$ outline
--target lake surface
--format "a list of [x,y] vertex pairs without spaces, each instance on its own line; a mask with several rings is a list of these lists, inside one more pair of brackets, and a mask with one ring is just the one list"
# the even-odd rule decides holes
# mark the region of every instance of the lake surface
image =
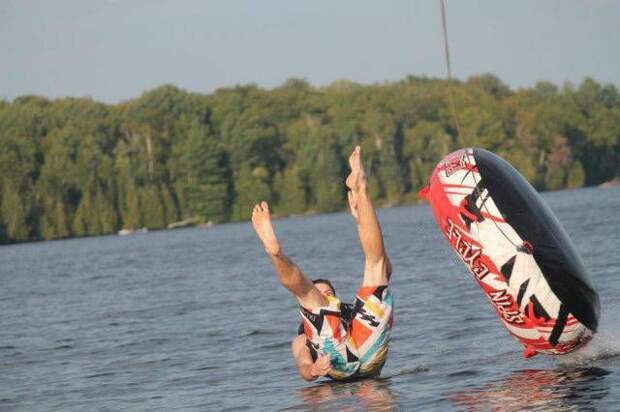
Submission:
[[[605,190],[594,188],[543,194],[581,253],[601,298],[602,316],[600,332],[584,351],[556,359],[540,356],[524,361],[520,344],[507,333],[476,283],[441,236],[427,205],[386,209],[378,212],[394,269],[395,319],[390,354],[381,378],[343,384],[307,383],[298,377],[289,346],[300,320],[294,299],[278,284],[273,270],[249,223],[220,225],[207,229],[191,229],[16,245],[0,247],[0,410],[80,411],[89,410],[391,410],[569,410],[584,409],[617,410],[620,404],[620,358],[614,355],[620,353],[620,188]],[[351,300],[360,282],[363,263],[353,219],[345,213],[276,220],[276,230],[286,251],[311,277],[329,277],[343,300]]]

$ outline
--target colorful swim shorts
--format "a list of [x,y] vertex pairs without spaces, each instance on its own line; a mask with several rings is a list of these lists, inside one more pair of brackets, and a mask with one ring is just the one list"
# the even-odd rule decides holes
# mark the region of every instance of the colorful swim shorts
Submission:
[[304,329],[311,351],[331,356],[332,369],[329,376],[336,380],[379,375],[386,360],[393,320],[393,299],[392,294],[387,285],[362,287],[358,290],[350,322],[343,318],[340,300],[334,297],[327,297],[329,302],[328,306],[311,311],[305,308],[300,308]]

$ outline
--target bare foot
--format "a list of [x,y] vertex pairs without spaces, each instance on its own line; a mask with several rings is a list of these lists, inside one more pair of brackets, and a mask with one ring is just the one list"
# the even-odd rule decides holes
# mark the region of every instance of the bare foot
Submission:
[[361,150],[360,146],[356,146],[349,158],[349,163],[351,168],[351,172],[346,180],[346,185],[349,189],[355,193],[359,190],[361,186],[365,181],[365,176],[361,161],[361,156],[360,154]]
[[280,245],[275,234],[271,220],[271,219],[268,203],[264,201],[254,206],[252,216],[252,220],[253,226],[256,232],[263,244],[267,253],[271,255],[276,255],[280,253]]

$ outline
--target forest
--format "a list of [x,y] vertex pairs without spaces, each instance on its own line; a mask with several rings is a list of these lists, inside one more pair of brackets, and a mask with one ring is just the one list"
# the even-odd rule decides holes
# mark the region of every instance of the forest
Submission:
[[[267,199],[278,216],[339,211],[346,207],[344,179],[348,171],[347,156],[356,144],[361,144],[372,194],[380,207],[414,202],[437,162],[446,154],[461,147],[477,146],[491,150],[509,161],[539,190],[554,190],[596,185],[620,177],[620,97],[616,86],[587,78],[578,85],[541,82],[532,87],[512,90],[494,75],[484,74],[460,82],[412,76],[399,81],[365,85],[343,80],[318,88],[301,79],[291,79],[271,90],[249,84],[219,89],[209,94],[192,93],[166,84],[129,101],[106,105],[88,98],[49,99],[37,96],[21,96],[9,101],[0,99],[0,243],[7,243],[116,233],[122,229],[162,229],[171,223],[190,218],[215,223],[248,220],[253,203]],[[460,123],[460,134],[456,129],[448,92],[452,91]]]

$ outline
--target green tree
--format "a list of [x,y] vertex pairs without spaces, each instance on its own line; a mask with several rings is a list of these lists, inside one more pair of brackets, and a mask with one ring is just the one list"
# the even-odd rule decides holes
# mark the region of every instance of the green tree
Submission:
[[30,235],[30,228],[28,224],[28,216],[29,210],[28,199],[24,199],[12,184],[4,182],[2,194],[2,217],[5,230],[9,238],[14,241],[23,241],[28,239]]
[[344,191],[342,167],[342,163],[339,157],[337,148],[333,146],[323,146],[319,151],[316,157],[316,168],[311,176],[312,190],[314,197],[314,206],[318,212],[331,212],[341,210],[344,206]]
[[411,128],[406,129],[404,133],[403,154],[409,176],[410,185],[406,189],[416,191],[426,185],[437,162],[447,154],[449,153],[451,145],[451,139],[439,123],[426,121],[421,121]]
[[570,189],[578,188],[583,186],[585,182],[585,173],[581,164],[578,160],[573,162],[573,163],[569,170],[567,180],[566,187]]
[[123,227],[127,229],[135,229],[143,227],[144,223],[141,212],[142,204],[141,194],[137,187],[133,183],[129,183],[126,192],[126,209]]
[[187,143],[184,155],[185,172],[184,193],[189,209],[195,214],[206,220],[217,222],[225,221],[229,218],[231,199],[231,188],[229,160],[228,155],[214,135],[209,132],[205,127],[195,126],[192,130]]
[[306,186],[299,174],[299,169],[296,165],[285,169],[281,172],[277,174],[274,183],[274,187],[278,194],[278,200],[275,210],[280,214],[288,215],[301,213],[305,211],[306,207]]
[[140,189],[140,197],[142,209],[142,220],[145,227],[149,229],[163,229],[166,225],[164,205],[158,189],[156,186],[149,185],[149,186]]
[[272,197],[271,189],[266,181],[268,174],[265,168],[258,167],[251,171],[248,165],[243,165],[234,177],[235,187],[235,200],[233,206],[231,220],[236,221],[250,219],[253,205],[261,201],[271,201]]

